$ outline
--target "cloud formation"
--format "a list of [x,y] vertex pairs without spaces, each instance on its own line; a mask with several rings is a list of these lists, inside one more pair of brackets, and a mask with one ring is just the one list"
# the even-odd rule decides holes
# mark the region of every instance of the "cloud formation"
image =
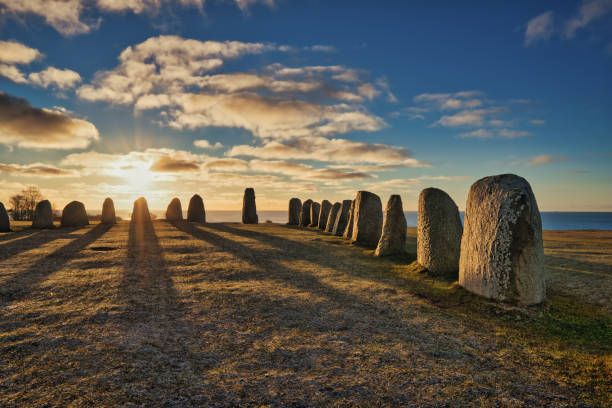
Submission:
[[0,172],[4,172],[13,175],[40,177],[75,177],[79,174],[73,170],[59,168],[52,165],[40,163],[34,163],[26,165],[14,164],[8,164],[0,163]]
[[0,144],[9,145],[14,145],[26,148],[49,149],[74,149],[87,147],[91,142],[99,139],[98,131],[94,125],[86,120],[70,117],[63,111],[32,107],[27,100],[9,95],[0,91]]
[[530,167],[554,163],[568,161],[570,157],[564,156],[556,156],[545,154],[537,155],[527,159],[518,160],[511,163],[514,165],[523,165],[527,167]]
[[554,31],[553,22],[554,19],[552,11],[547,11],[535,17],[528,22],[526,27],[524,45],[529,46],[539,41],[548,40],[552,35]]

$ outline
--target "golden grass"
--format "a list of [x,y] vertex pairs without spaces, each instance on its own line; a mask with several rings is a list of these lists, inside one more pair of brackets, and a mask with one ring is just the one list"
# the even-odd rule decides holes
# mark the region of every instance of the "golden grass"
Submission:
[[[612,232],[545,232],[550,298],[544,305],[524,309],[486,301],[464,291],[454,283],[430,277],[412,258],[375,259],[369,251],[323,233],[273,224],[250,225],[169,223],[157,220],[152,226],[136,228],[126,222],[110,227],[95,225],[83,228],[46,231],[21,230],[0,237],[0,406],[276,406],[280,405],[385,406],[466,406],[607,406],[611,402],[611,328],[609,286],[612,261]],[[413,229],[409,241],[415,246]]]

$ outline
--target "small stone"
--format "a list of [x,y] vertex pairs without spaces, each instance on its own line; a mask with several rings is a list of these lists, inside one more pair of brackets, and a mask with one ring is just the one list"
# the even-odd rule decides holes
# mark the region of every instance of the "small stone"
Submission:
[[328,200],[323,200],[321,204],[320,212],[319,216],[318,225],[317,225],[320,230],[325,230],[327,225],[327,222],[332,205],[331,204]]
[[148,207],[148,203],[144,197],[140,197],[134,202],[132,214],[131,218],[131,222],[140,224],[151,223],[151,216]]
[[337,217],[341,207],[341,203],[337,202],[332,205],[332,206],[330,210],[328,218],[326,224],[325,231],[331,233],[333,230],[335,223]]
[[529,184],[524,178],[511,174],[505,174],[483,178],[471,186],[467,201],[459,267],[459,284],[468,290],[482,296],[496,300],[514,302],[527,305],[540,303],[545,299],[546,281],[543,248],[541,217],[534,194]]
[[2,202],[0,202],[0,232],[10,232],[10,222],[7,211],[6,210]]
[[351,239],[353,234],[354,221],[355,209],[355,200],[352,200],[349,209],[346,228],[344,229],[343,236],[346,239]]
[[288,215],[288,225],[299,225],[300,219],[300,214],[302,207],[302,201],[298,198],[291,198],[289,202]]
[[64,207],[62,214],[61,221],[61,227],[71,227],[89,225],[88,217],[86,211],[84,204],[80,202],[76,201],[72,201]]
[[438,188],[427,188],[420,193],[418,205],[417,238],[417,261],[430,272],[435,275],[445,276],[456,279],[458,275],[461,240],[463,229],[457,205],[448,194]]
[[301,210],[299,226],[304,227],[308,226],[311,222],[311,207],[313,202],[311,199],[307,199],[303,204]]
[[336,217],[333,227],[332,231],[331,231],[333,235],[338,236],[343,236],[349,222],[349,217],[350,209],[352,204],[352,200],[343,200],[339,211]]
[[[201,196],[196,194],[191,197],[188,208],[187,219],[190,222],[206,223],[206,217],[205,208],[203,200]],[[182,220],[182,213],[181,218]]]
[[114,203],[111,198],[106,198],[103,203],[101,221],[101,223],[108,224],[116,224],[116,216],[115,212]]
[[165,216],[166,220],[171,221],[178,221],[183,220],[182,207],[180,199],[175,197],[171,201],[167,208]]
[[308,227],[314,227],[316,228],[318,223],[320,210],[320,204],[314,201],[311,205],[311,210],[310,214],[311,222]]
[[375,252],[376,256],[402,255],[405,251],[407,225],[403,209],[401,197],[398,195],[392,195],[387,204],[383,222],[382,233]]
[[258,224],[258,217],[256,209],[255,193],[253,188],[246,188],[244,193],[242,213],[242,222],[245,224]]
[[52,208],[51,203],[47,200],[43,200],[36,205],[35,211],[33,216],[32,227],[42,229],[49,229],[54,228],[53,219]]

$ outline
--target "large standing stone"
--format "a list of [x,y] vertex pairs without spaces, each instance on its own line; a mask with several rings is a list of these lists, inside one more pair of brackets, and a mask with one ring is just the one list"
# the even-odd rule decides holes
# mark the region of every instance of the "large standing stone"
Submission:
[[463,229],[457,205],[448,194],[438,188],[426,188],[420,194],[418,204],[417,239],[417,261],[433,274],[457,278],[458,274],[461,240]]
[[[188,208],[187,220],[191,222],[206,223],[206,216],[204,203],[202,197],[197,194],[191,197]],[[180,218],[182,220],[182,214]],[[180,201],[179,204],[180,207]]]
[[80,202],[76,201],[72,201],[64,207],[62,214],[61,221],[61,226],[66,227],[71,227],[89,225],[88,217],[86,211],[84,204]]
[[140,197],[134,202],[131,220],[134,223],[143,224],[151,222],[151,217],[146,199],[144,197]]
[[258,224],[258,217],[256,209],[255,193],[253,188],[246,188],[244,193],[242,213],[242,222],[245,224]]
[[326,224],[325,231],[331,233],[333,230],[335,223],[337,217],[341,207],[341,203],[337,202],[335,203],[334,203],[330,210],[328,218],[326,222]]
[[115,212],[114,203],[111,198],[106,198],[103,203],[101,221],[101,223],[108,224],[116,224],[116,216]]
[[327,222],[332,205],[328,200],[322,200],[320,211],[318,223],[318,228],[322,230],[326,230]]
[[354,208],[354,219],[351,243],[357,243],[364,246],[375,248],[380,238],[382,230],[383,216],[381,200],[376,194],[365,191],[358,191]]
[[[349,222],[350,209],[353,204],[353,200],[343,200],[338,214],[335,220],[332,231],[331,231],[333,235],[338,236],[343,236]],[[352,229],[351,234],[352,236]]]
[[183,220],[182,210],[182,206],[179,198],[174,197],[171,201],[167,208],[165,216],[166,220],[171,221],[178,221]]
[[407,225],[403,209],[401,197],[398,195],[392,195],[387,203],[381,236],[375,251],[375,256],[402,255],[405,251]]
[[299,226],[304,227],[308,226],[311,222],[311,207],[313,202],[311,199],[307,199],[303,204],[301,210]]
[[466,206],[465,227],[463,234],[459,267],[459,284],[471,292],[500,301],[514,301],[524,304],[537,304],[545,299],[545,271],[543,249],[541,219],[536,200],[529,183],[521,177],[510,174],[485,177],[474,183],[470,189]]
[[355,200],[352,200],[350,205],[349,208],[346,227],[343,232],[342,235],[345,239],[351,239],[352,237],[354,224],[355,204]]
[[2,202],[0,202],[0,232],[10,232],[10,222],[7,211],[6,210]]
[[33,216],[32,227],[37,228],[43,229],[54,228],[53,220],[53,216],[51,203],[47,200],[43,200],[36,205],[35,211]]
[[315,227],[316,229],[319,219],[319,215],[321,206],[318,202],[313,202],[311,206],[310,216],[311,222],[308,227]]
[[300,214],[302,207],[302,201],[298,198],[291,198],[289,202],[288,215],[288,225],[298,225],[300,221]]

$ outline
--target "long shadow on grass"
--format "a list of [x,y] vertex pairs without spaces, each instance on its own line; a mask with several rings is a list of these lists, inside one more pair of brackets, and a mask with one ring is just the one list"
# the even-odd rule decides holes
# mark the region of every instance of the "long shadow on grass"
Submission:
[[33,234],[34,232],[38,232],[41,230],[37,230],[32,228],[24,228],[24,229],[14,232],[9,232],[2,235],[0,235],[0,243],[1,243],[8,240],[15,239],[27,236]]
[[54,240],[68,238],[72,237],[71,233],[81,228],[82,227],[72,227],[70,228],[65,228],[49,230],[41,230],[29,229],[27,233],[18,232],[15,234],[21,237],[15,237],[15,240],[0,246],[0,261],[3,261],[24,252],[34,249]]
[[[110,229],[111,225],[99,224],[83,234],[39,260],[26,271],[19,273],[3,283],[0,292],[0,305],[4,305],[10,302],[20,300],[24,298],[41,282],[47,277],[53,273],[59,270],[69,261],[74,258],[77,253],[98,239]],[[57,239],[71,236],[70,232],[80,228],[71,228],[50,232],[45,235],[42,241],[47,242]],[[38,241],[35,246],[42,245]]]

